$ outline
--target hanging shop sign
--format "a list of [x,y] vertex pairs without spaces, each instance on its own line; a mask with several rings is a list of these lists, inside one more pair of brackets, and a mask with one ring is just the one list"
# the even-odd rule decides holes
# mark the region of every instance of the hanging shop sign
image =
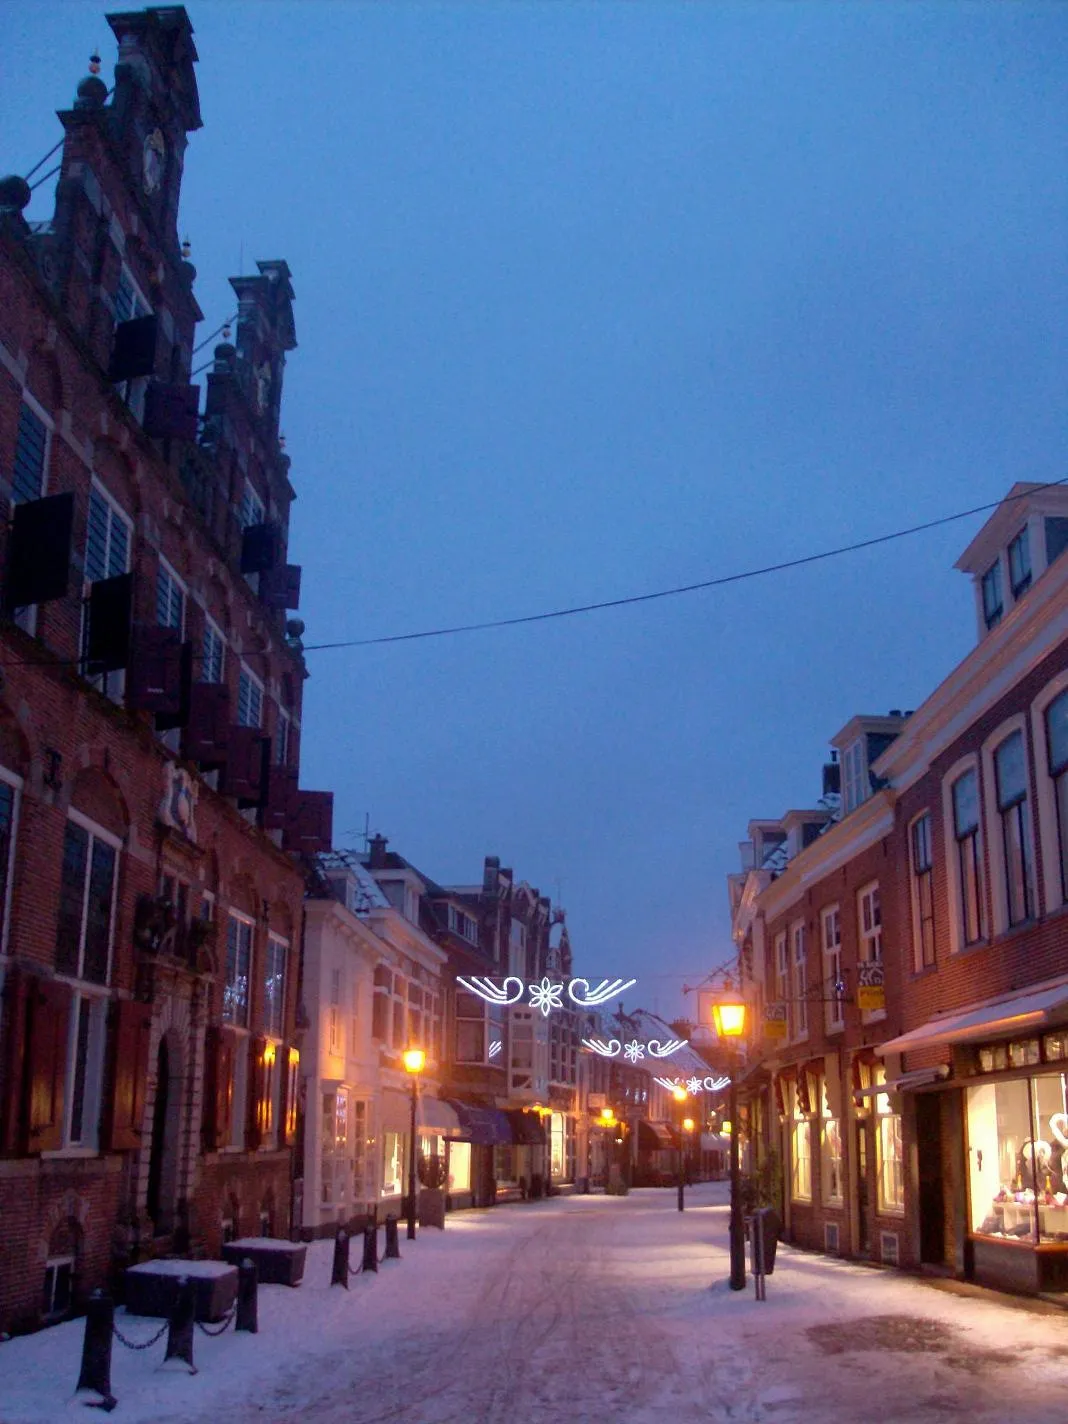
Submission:
[[763,1026],[765,1038],[773,1040],[785,1040],[788,1032],[787,1005],[784,1001],[766,1003],[764,1010]]
[[710,1076],[701,1077],[693,1076],[687,1079],[679,1078],[669,1079],[665,1077],[657,1077],[653,1080],[669,1092],[680,1086],[684,1088],[691,1096],[703,1091],[710,1092],[720,1092],[729,1085],[731,1080],[729,1076],[716,1077]]
[[583,1038],[582,1044],[600,1056],[607,1058],[615,1058],[621,1054],[628,1062],[637,1063],[645,1059],[646,1055],[652,1058],[662,1059],[670,1056],[687,1045],[687,1040],[675,1039],[663,1041],[657,1040],[650,1040],[644,1043],[636,1039],[624,1044],[618,1039],[604,1039]]
[[861,962],[858,967],[857,998],[858,1005],[862,1013],[874,1012],[885,1009],[884,969],[882,963],[878,961]]
[[547,976],[536,982],[528,983],[516,976],[506,976],[500,984],[485,976],[457,976],[456,982],[460,987],[494,1005],[505,1007],[517,1004],[527,995],[530,1007],[541,1012],[546,1018],[553,1010],[568,1007],[563,1001],[565,990],[572,1004],[580,1008],[598,1007],[636,984],[636,979],[623,979],[603,980],[592,989],[586,978],[574,978],[566,982],[555,982]]

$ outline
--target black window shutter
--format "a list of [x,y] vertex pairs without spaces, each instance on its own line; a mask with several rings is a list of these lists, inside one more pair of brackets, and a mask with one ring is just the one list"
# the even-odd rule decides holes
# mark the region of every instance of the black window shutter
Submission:
[[148,387],[146,392],[143,425],[144,432],[152,438],[176,438],[191,441],[196,441],[199,403],[199,387],[192,385],[170,385],[154,381]]
[[178,704],[173,711],[156,712],[155,723],[157,731],[165,731],[178,727],[183,727],[189,722],[192,689],[193,685],[193,642],[187,641],[180,645],[178,661]]
[[283,849],[310,855],[329,851],[332,847],[333,792],[299,791],[296,795],[293,810],[288,823],[283,830]]
[[5,605],[9,610],[66,597],[68,590],[74,511],[74,494],[70,492],[15,505],[8,554],[5,588]]
[[229,729],[228,745],[221,789],[223,794],[236,797],[240,805],[255,806],[259,804],[269,763],[270,740],[264,737],[260,728],[235,725]]
[[152,375],[155,371],[158,334],[158,319],[154,314],[119,323],[115,328],[113,349],[107,379],[115,383]]
[[301,576],[302,572],[301,566],[289,565],[280,565],[263,572],[259,587],[259,595],[262,602],[269,607],[280,610],[294,610],[300,607]]
[[140,626],[133,631],[126,694],[127,706],[133,709],[165,714],[178,712],[181,700],[180,683],[181,645],[177,629],[157,626]]
[[263,795],[261,825],[264,830],[284,830],[295,809],[297,794],[298,773],[287,767],[274,765],[269,767]]
[[261,573],[274,568],[279,561],[281,550],[280,526],[273,522],[267,522],[249,526],[243,529],[240,568],[241,573]]
[[133,574],[127,573],[109,579],[96,581],[91,585],[88,603],[88,625],[85,651],[86,669],[90,676],[125,668],[130,660],[133,593]]
[[222,684],[195,683],[190,691],[189,715],[183,740],[183,756],[205,768],[223,767],[227,759],[231,721],[231,701],[229,688]]

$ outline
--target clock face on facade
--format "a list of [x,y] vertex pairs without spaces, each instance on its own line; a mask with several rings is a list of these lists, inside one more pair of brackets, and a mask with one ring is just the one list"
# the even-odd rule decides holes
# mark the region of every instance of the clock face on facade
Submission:
[[162,181],[165,158],[165,143],[161,131],[157,128],[148,134],[144,142],[142,164],[142,180],[145,193],[151,195],[159,189]]

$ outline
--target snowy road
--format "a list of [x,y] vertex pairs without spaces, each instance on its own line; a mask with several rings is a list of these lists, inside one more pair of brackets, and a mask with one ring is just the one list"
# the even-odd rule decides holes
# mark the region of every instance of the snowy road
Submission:
[[[794,1252],[782,1252],[764,1304],[727,1289],[725,1190],[708,1185],[690,1192],[687,1212],[677,1214],[673,1192],[636,1192],[626,1199],[568,1198],[452,1217],[444,1233],[427,1231],[376,1275],[356,1278],[349,1293],[329,1288],[329,1243],[315,1243],[300,1290],[261,1289],[259,1336],[196,1337],[198,1375],[158,1367],[162,1344],[147,1357],[115,1347],[116,1421],[195,1424],[224,1417],[227,1424],[544,1424],[554,1421],[613,1420],[628,1424],[722,1424],[879,1423],[1045,1424],[1068,1417],[1068,1314],[951,1294],[893,1274]],[[87,1416],[70,1394],[77,1372],[81,1324],[76,1322],[0,1346],[0,1422],[34,1424]],[[130,1318],[122,1328],[139,1339],[150,1335],[149,1322]]]

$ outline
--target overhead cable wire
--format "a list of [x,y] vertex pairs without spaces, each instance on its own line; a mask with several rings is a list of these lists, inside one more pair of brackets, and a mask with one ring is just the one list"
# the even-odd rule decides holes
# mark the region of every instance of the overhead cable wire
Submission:
[[64,134],[56,143],[24,176],[26,182],[55,154],[65,141],[66,135]]
[[1039,489],[1065,485],[1067,477],[1031,487],[1019,495],[1007,497],[881,535],[800,557],[670,588],[508,618],[490,619],[406,633],[305,645],[304,652],[314,652],[384,645],[451,636],[458,634],[531,624],[644,603],[737,583],[821,562],[902,539],[996,509],[1009,502],[1029,496]]
[[198,345],[194,347],[191,354],[195,355],[224,330],[225,327],[230,326],[236,321],[237,313],[226,319],[211,333],[202,340]]

